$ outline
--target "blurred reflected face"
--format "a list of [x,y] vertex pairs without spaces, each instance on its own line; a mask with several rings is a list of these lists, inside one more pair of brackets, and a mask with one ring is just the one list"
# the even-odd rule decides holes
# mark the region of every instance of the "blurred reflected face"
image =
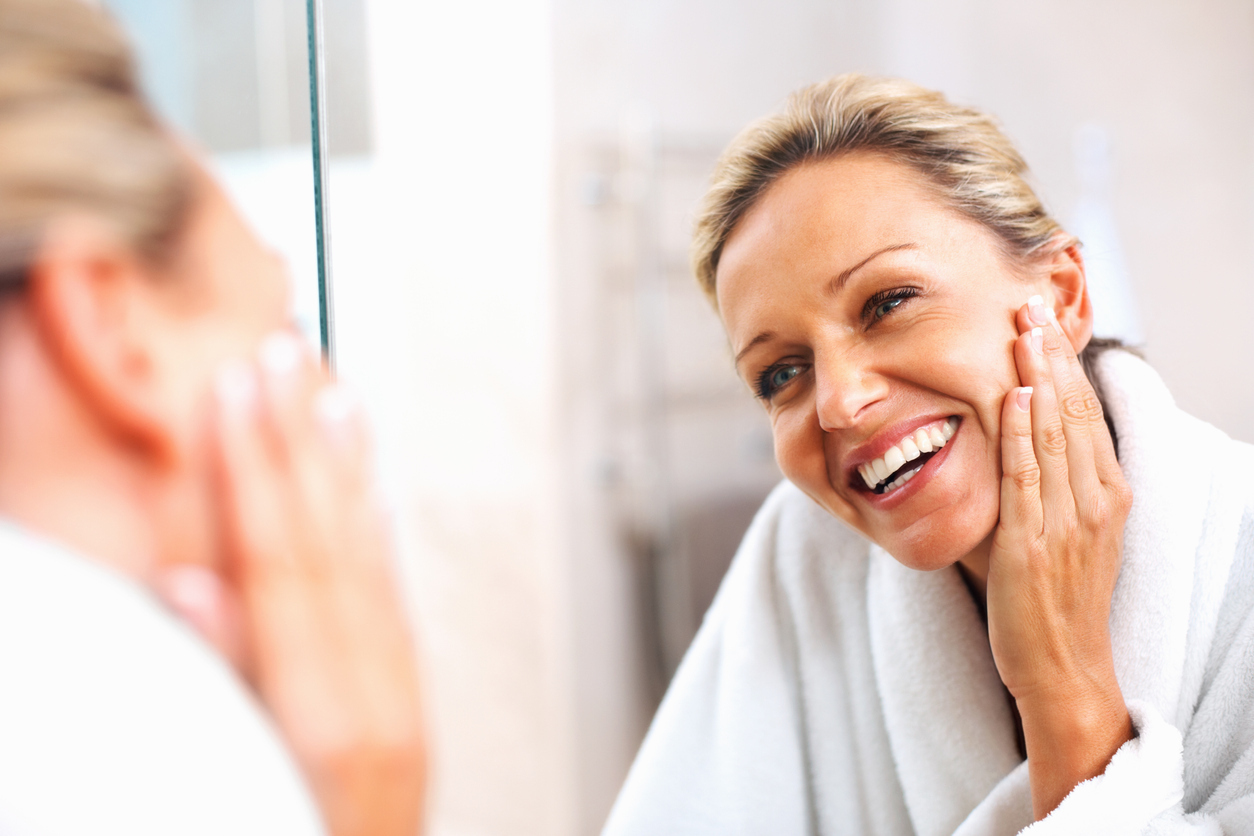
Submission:
[[258,240],[214,181],[202,171],[198,173],[198,192],[192,213],[167,276],[158,276],[155,285],[169,297],[165,306],[169,313],[160,355],[167,368],[166,379],[179,419],[189,432],[188,443],[196,446],[200,441],[204,412],[215,374],[224,361],[252,356],[265,335],[289,324],[289,283],[283,261]]
[[772,185],[732,231],[717,271],[717,298],[739,373],[764,404],[772,424],[777,459],[785,475],[824,508],[876,542],[905,565],[935,570],[961,559],[989,537],[999,516],[1000,412],[1005,394],[1019,383],[1012,355],[1016,309],[1045,287],[1018,275],[999,251],[995,234],[944,205],[913,169],[877,156],[853,155],[792,169]]

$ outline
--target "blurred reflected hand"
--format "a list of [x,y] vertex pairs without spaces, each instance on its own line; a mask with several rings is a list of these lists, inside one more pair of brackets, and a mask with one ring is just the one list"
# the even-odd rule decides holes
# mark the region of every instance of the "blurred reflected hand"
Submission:
[[284,334],[270,337],[261,348],[259,370],[242,363],[223,372],[218,385],[216,429],[226,588],[214,590],[212,581],[180,579],[162,584],[166,597],[230,658],[267,707],[308,779],[332,836],[413,836],[421,831],[425,783],[425,747],[420,719],[416,663],[406,619],[392,574],[391,547],[369,470],[367,437],[360,413],[344,389],[328,383],[324,372],[295,337]]

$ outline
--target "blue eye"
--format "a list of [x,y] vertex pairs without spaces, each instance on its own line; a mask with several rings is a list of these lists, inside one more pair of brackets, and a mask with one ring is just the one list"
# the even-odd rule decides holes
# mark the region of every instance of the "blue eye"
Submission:
[[801,370],[796,366],[786,366],[777,369],[770,375],[769,382],[773,390],[777,389],[785,384],[799,374]]
[[756,388],[758,397],[764,400],[768,400],[781,388],[804,371],[802,366],[787,363],[769,367],[759,375]]
[[880,319],[888,315],[894,309],[902,303],[903,299],[899,298],[893,298],[881,303],[874,308],[873,314],[876,319]]
[[862,317],[868,327],[886,318],[905,302],[920,295],[919,289],[911,287],[903,287],[884,290],[877,293],[867,300],[862,310]]

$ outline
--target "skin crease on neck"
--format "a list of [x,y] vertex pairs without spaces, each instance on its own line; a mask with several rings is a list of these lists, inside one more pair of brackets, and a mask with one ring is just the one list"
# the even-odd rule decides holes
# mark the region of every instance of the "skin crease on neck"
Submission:
[[[1012,353],[1016,311],[1035,293],[1043,296],[1048,307],[1065,307],[1064,294],[1049,264],[1012,267],[993,232],[946,205],[922,175],[900,163],[865,152],[804,164],[785,173],[769,187],[734,228],[722,252],[717,273],[717,301],[740,375],[756,392],[762,379],[778,384],[764,401],[772,425],[777,459],[784,474],[815,501],[913,569],[933,570],[960,563],[979,598],[984,596],[992,534],[999,518],[1001,465],[1000,416],[1005,394],[1020,384]],[[959,423],[955,436],[903,489],[878,496],[867,490],[855,466],[877,457],[912,431],[954,417]],[[1061,322],[1078,351],[1088,340],[1090,323]]]
[[193,205],[171,255],[156,265],[119,241],[106,225],[86,215],[53,219],[31,266],[28,289],[0,304],[0,508],[1,514],[142,581],[151,581],[157,567],[174,563],[217,564],[216,509],[211,479],[208,415],[214,375],[223,362],[250,356],[264,336],[288,322],[288,283],[281,261],[262,246],[212,179],[192,160],[195,183]]

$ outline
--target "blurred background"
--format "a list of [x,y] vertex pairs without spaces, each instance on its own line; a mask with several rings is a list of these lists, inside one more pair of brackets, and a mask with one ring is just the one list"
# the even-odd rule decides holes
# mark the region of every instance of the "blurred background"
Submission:
[[[339,371],[362,392],[376,419],[380,472],[393,500],[404,550],[404,576],[421,634],[436,765],[432,832],[438,836],[588,835],[598,832],[668,679],[689,642],[756,507],[779,477],[764,416],[734,375],[719,326],[687,271],[690,216],[716,156],[736,131],[802,85],[850,69],[905,76],[996,113],[1028,159],[1047,205],[1085,241],[1100,332],[1139,343],[1185,407],[1241,439],[1254,442],[1254,329],[1247,318],[1254,307],[1254,4],[1248,0],[661,0],[483,0],[323,0],[331,170],[328,192]],[[287,257],[295,282],[294,315],[316,340],[318,312],[305,0],[104,0],[134,37],[150,94],[169,120],[202,146],[259,232]]]

